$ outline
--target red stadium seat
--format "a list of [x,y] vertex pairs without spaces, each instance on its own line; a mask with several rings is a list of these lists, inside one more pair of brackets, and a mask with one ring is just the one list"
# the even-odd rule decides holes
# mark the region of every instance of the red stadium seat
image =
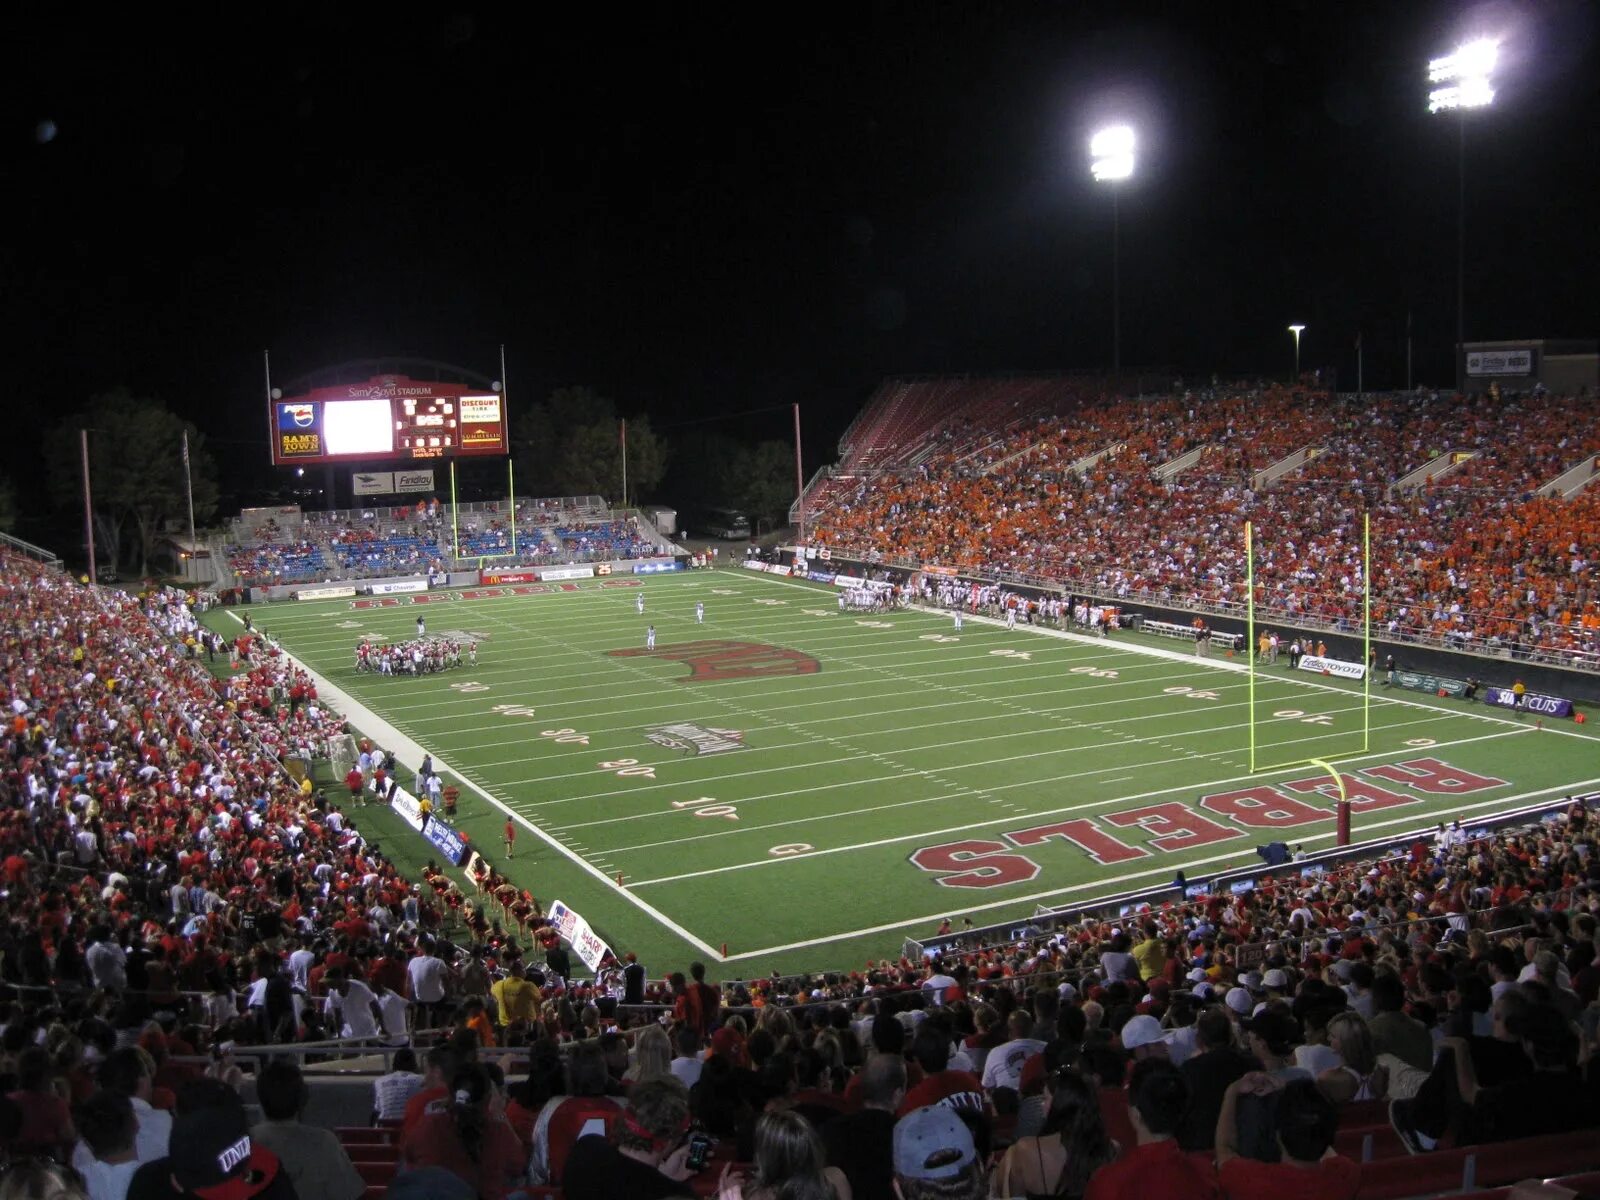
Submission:
[[358,1175],[370,1186],[387,1186],[398,1173],[398,1160],[386,1162],[354,1162]]
[[1574,1132],[1472,1147],[1471,1151],[1476,1155],[1475,1174],[1469,1186],[1497,1186],[1516,1182],[1537,1173],[1541,1178],[1600,1169],[1600,1141],[1589,1129]]
[[1405,1200],[1409,1198],[1459,1190],[1463,1186],[1464,1169],[1470,1150],[1460,1149],[1362,1164],[1358,1200]]

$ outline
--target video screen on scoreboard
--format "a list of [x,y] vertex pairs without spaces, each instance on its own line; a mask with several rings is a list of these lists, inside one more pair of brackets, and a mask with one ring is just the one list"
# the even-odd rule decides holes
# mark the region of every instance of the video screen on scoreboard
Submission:
[[315,389],[306,396],[272,402],[273,460],[276,465],[304,465],[337,461],[411,461],[459,456],[503,455],[509,450],[503,396],[480,392],[461,384],[416,381],[387,375],[362,383]]
[[326,453],[332,455],[387,455],[395,449],[394,429],[391,419],[391,402],[386,399],[331,401],[324,404],[322,422]]

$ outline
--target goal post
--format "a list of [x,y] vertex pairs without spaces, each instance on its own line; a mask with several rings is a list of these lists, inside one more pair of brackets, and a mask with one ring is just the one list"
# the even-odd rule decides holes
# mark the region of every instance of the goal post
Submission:
[[1340,758],[1368,754],[1371,746],[1371,683],[1373,668],[1371,589],[1371,512],[1364,512],[1362,520],[1361,713],[1360,746],[1343,752],[1265,762],[1258,718],[1257,683],[1259,660],[1257,637],[1255,560],[1256,538],[1252,521],[1246,521],[1244,531],[1246,566],[1246,653],[1247,657],[1249,765],[1250,774],[1273,773],[1307,765],[1316,766],[1329,772],[1338,786],[1338,841],[1342,846],[1350,841],[1350,816],[1343,778],[1330,763]]
[[[518,557],[518,538],[514,477],[514,459],[507,458],[508,497],[511,549],[506,553],[471,556],[480,570],[487,560],[505,558],[514,559]],[[457,491],[456,462],[452,457],[449,465],[451,498],[452,550],[452,561],[462,561],[459,524],[459,507]]]

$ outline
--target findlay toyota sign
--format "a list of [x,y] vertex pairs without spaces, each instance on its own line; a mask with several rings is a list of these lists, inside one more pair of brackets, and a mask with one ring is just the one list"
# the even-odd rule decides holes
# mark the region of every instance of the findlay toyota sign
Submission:
[[1534,352],[1530,349],[1502,349],[1468,352],[1466,356],[1466,375],[1473,377],[1498,376],[1521,377],[1534,375]]

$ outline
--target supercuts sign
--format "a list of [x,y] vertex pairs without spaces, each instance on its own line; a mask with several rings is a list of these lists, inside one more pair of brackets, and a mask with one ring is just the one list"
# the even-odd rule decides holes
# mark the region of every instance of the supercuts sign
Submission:
[[1568,699],[1530,692],[1524,693],[1519,701],[1512,689],[1492,687],[1486,690],[1485,702],[1491,705],[1534,712],[1543,715],[1566,717],[1573,715],[1573,702]]
[[[1335,821],[1337,794],[1332,778],[1320,774],[1271,786],[1262,785],[1203,795],[1194,803],[1171,801],[1140,806],[1091,818],[1074,818],[922,848],[910,855],[911,864],[936,876],[940,886],[963,889],[987,889],[1026,883],[1040,876],[1043,867],[1023,850],[1066,842],[1102,865],[1124,864],[1218,843],[1254,839],[1276,831]],[[1418,804],[1429,798],[1458,797],[1506,786],[1505,780],[1464,770],[1436,758],[1424,757],[1364,769],[1342,777],[1350,807],[1357,814]],[[1130,840],[1133,830],[1145,831],[1143,845]]]

